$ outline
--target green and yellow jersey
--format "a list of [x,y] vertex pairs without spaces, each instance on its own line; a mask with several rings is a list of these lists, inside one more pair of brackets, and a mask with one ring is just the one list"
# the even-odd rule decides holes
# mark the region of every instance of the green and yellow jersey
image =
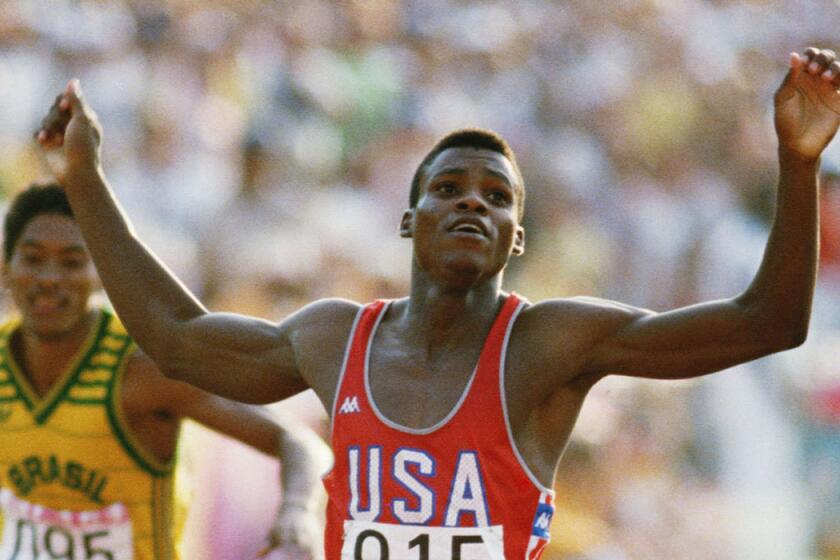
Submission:
[[0,560],[39,560],[43,558],[66,558],[76,560],[174,560],[176,531],[173,491],[173,462],[163,464],[138,444],[123,415],[121,388],[128,361],[136,346],[112,312],[102,310],[97,324],[71,364],[45,396],[39,398],[10,352],[9,338],[21,322],[15,318],[0,326],[0,536]]

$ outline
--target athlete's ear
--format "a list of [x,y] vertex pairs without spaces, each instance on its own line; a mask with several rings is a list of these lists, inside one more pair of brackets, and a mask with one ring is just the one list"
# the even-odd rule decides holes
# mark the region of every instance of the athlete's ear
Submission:
[[525,229],[521,226],[517,226],[515,233],[514,242],[512,252],[513,256],[518,256],[523,254],[525,249]]
[[402,216],[400,223],[400,228],[399,232],[401,238],[409,238],[413,237],[412,231],[413,227],[414,209],[412,208],[405,211]]

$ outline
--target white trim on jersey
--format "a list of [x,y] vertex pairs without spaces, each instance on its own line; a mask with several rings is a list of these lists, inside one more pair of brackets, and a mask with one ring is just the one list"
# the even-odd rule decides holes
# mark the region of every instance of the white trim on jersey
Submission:
[[358,325],[364,312],[366,306],[360,306],[353,323],[345,350],[340,373],[338,378],[331,408],[330,425],[330,440],[332,438],[337,410],[336,410],[344,378],[345,378],[346,370],[351,352],[352,346],[356,333]]
[[440,421],[426,428],[411,428],[397,423],[389,419],[383,414],[374,401],[369,378],[371,350],[375,336],[382,319],[388,311],[389,301],[379,315],[369,334],[365,351],[363,379],[367,399],[376,417],[385,425],[395,430],[406,433],[418,435],[425,435],[433,433],[444,426],[458,413],[469,394],[478,370],[477,363],[459,399],[451,411]]
[[521,467],[534,485],[542,492],[548,492],[553,498],[555,495],[554,491],[550,488],[543,485],[537,478],[525,462],[517,446],[512,433],[506,400],[505,391],[505,373],[507,353],[509,341],[513,327],[519,314],[528,303],[525,299],[521,299],[516,309],[513,313],[508,324],[500,354],[500,358],[499,369],[500,373],[499,378],[502,411],[510,446]]

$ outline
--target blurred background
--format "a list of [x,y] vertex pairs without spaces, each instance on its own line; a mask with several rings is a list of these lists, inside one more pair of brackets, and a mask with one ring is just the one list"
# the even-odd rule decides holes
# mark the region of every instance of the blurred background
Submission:
[[[551,296],[596,295],[658,310],[736,294],[746,287],[761,258],[772,209],[777,170],[771,96],[785,73],[789,52],[813,45],[839,48],[840,4],[834,0],[615,0],[610,2],[531,0],[276,0],[121,0],[1,0],[0,5],[0,198],[45,177],[30,136],[67,79],[78,76],[105,129],[104,167],[141,236],[211,308],[280,319],[308,301],[330,295],[365,301],[407,293],[411,245],[396,234],[414,168],[439,136],[459,126],[480,126],[501,132],[517,154],[527,185],[527,253],[509,266],[505,285],[536,301]],[[835,140],[823,160],[821,271],[810,338],[802,348],[699,380],[669,383],[610,378],[596,386],[586,405],[557,478],[557,507],[547,560],[840,559],[840,141]],[[246,559],[261,547],[277,502],[275,463],[190,424],[182,446],[183,494],[191,503],[184,546],[188,558]],[[301,413],[326,435],[324,410],[313,396],[304,395],[275,406]]]

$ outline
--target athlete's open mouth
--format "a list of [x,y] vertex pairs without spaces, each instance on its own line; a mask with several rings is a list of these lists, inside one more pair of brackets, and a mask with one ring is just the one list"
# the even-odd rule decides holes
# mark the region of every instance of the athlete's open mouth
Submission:
[[486,229],[480,221],[469,218],[463,218],[456,221],[449,229],[450,232],[464,233],[478,235],[486,237],[487,233]]
[[50,313],[63,309],[65,302],[64,298],[56,296],[37,295],[29,298],[29,303],[33,311],[37,313]]

